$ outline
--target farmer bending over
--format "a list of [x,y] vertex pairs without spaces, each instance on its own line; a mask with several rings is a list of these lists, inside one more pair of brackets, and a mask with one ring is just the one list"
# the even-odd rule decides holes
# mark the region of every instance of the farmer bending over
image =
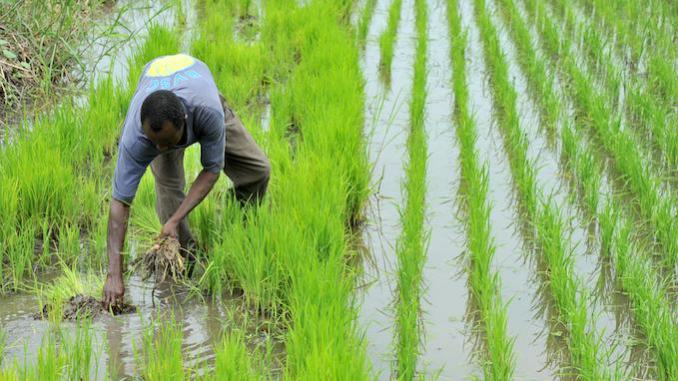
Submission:
[[[107,248],[109,268],[104,290],[104,304],[106,308],[122,300],[124,293],[121,253],[123,247],[131,204],[146,168],[150,164],[155,180],[157,214],[163,226],[160,237],[176,237],[187,254],[191,255],[195,244],[186,217],[211,191],[222,170],[233,181],[235,197],[243,204],[260,200],[265,194],[269,178],[270,166],[267,158],[219,93],[208,67],[196,58],[183,54],[156,58],[145,66],[125,119],[112,186],[112,196],[108,226]],[[202,169],[186,195],[183,162],[185,148],[197,142],[200,144]]]

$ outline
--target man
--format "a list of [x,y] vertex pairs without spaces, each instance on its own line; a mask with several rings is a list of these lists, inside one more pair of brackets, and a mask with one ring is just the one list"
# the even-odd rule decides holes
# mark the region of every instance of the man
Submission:
[[[124,298],[121,254],[126,233],[130,207],[142,176],[150,163],[155,180],[156,194],[156,210],[163,227],[160,235],[176,237],[184,250],[191,251],[195,243],[185,217],[210,193],[222,170],[233,181],[235,197],[243,204],[260,200],[266,192],[271,164],[220,94],[208,67],[196,58],[183,54],[156,58],[145,66],[125,119],[113,182],[108,228],[107,249],[109,260],[109,268],[104,290],[104,304],[106,308]],[[183,159],[185,148],[197,142],[201,145],[202,170],[189,189],[188,194],[184,194],[185,182]]]

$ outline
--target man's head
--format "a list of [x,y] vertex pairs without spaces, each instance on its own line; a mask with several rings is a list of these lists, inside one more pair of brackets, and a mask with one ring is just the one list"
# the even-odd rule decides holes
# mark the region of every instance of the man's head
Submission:
[[144,101],[141,108],[141,122],[144,133],[155,145],[158,150],[163,151],[173,147],[179,143],[184,133],[187,115],[183,104],[179,97],[170,91],[164,90],[159,90],[150,94]]

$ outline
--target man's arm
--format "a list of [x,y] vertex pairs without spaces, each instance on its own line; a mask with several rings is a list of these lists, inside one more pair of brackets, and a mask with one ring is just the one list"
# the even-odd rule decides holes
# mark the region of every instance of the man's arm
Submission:
[[127,227],[129,215],[129,206],[115,199],[112,199],[110,209],[108,225],[107,246],[107,250],[109,261],[109,265],[107,277],[104,289],[104,295],[103,302],[106,309],[115,304],[123,299],[125,290],[122,278],[122,262],[121,253],[123,248]]
[[183,219],[209,194],[219,177],[219,172],[213,172],[203,169],[192,184],[186,197],[175,212],[162,228],[161,236],[170,236],[177,237],[177,227],[180,221]]

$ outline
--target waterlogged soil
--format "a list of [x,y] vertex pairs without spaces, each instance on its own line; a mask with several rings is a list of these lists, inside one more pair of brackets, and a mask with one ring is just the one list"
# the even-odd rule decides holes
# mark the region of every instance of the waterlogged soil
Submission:
[[[146,282],[134,275],[126,283],[126,299],[137,308],[135,312],[114,316],[104,310],[91,324],[92,348],[95,360],[89,379],[96,380],[111,379],[115,380],[134,379],[140,372],[140,366],[137,360],[142,343],[141,339],[149,326],[158,327],[168,324],[172,319],[180,326],[182,333],[182,352],[185,369],[197,369],[200,375],[211,369],[214,357],[214,347],[228,330],[246,328],[246,344],[250,350],[263,349],[268,345],[272,346],[274,363],[270,375],[273,379],[277,378],[284,352],[283,345],[271,323],[248,311],[240,297],[226,296],[214,300],[192,295],[188,288],[171,282],[160,283]],[[4,367],[17,360],[20,366],[35,364],[42,342],[54,329],[54,325],[47,320],[33,318],[40,306],[35,296],[28,294],[15,294],[0,297],[0,324],[5,332],[7,345],[0,367]],[[83,326],[80,321],[65,320],[58,325],[64,335],[74,335],[78,328]],[[93,305],[93,301],[86,298],[81,303],[100,312],[99,307]]]
[[[88,318],[95,319],[103,314],[122,315],[136,312],[136,307],[126,302],[120,302],[114,305],[110,306],[110,311],[105,309],[102,301],[92,296],[79,294],[72,297],[61,306],[62,320],[73,321]],[[40,311],[34,315],[34,319],[49,319],[55,313],[54,306],[47,304]]]

